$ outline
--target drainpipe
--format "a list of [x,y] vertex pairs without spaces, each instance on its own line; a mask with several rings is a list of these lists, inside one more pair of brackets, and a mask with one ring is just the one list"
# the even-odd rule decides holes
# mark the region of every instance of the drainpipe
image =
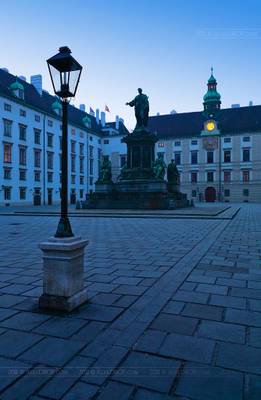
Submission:
[[46,150],[45,146],[46,138],[46,115],[44,115],[43,122],[43,204],[46,205],[46,164],[45,166],[46,160]]

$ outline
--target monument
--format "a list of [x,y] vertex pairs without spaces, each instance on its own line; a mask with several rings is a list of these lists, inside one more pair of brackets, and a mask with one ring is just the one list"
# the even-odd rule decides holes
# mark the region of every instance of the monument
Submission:
[[[123,138],[127,146],[127,163],[122,169],[117,182],[112,182],[111,177],[111,166],[109,161],[105,159],[102,165],[99,178],[95,184],[95,194],[83,206],[87,208],[130,209],[168,209],[187,206],[189,203],[185,195],[179,191],[179,181],[177,168],[173,161],[167,168],[162,154],[155,159],[155,145],[158,140],[156,134],[151,132],[148,127],[149,105],[148,97],[139,87],[137,96],[131,101],[125,104],[135,108],[136,126],[134,131]],[[169,182],[167,183],[165,179],[166,169]]]

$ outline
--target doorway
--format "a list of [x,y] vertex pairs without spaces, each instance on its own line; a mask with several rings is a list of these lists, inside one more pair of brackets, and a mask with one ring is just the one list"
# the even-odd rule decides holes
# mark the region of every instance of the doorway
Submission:
[[214,187],[207,187],[205,191],[205,201],[208,202],[215,202],[216,198],[216,191]]

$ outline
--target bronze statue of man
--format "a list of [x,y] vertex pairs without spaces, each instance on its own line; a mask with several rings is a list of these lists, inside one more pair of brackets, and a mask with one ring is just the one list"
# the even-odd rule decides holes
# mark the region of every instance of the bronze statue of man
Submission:
[[138,93],[139,93],[131,102],[127,102],[126,105],[133,107],[134,105],[135,109],[135,116],[137,121],[136,128],[140,128],[147,127],[149,111],[149,105],[148,96],[142,93],[142,89],[138,87]]

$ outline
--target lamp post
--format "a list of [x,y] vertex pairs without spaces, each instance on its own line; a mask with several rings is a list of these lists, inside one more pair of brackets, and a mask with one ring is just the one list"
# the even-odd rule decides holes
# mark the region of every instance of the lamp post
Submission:
[[68,99],[75,96],[79,82],[82,70],[82,66],[71,56],[71,51],[67,46],[59,48],[59,53],[47,60],[47,63],[54,91],[57,96],[61,98],[62,102],[62,171],[61,194],[61,214],[55,237],[70,237],[74,236],[73,234],[68,216],[68,105],[69,101]]
[[39,307],[54,310],[59,310],[69,312],[87,301],[87,291],[84,285],[84,249],[88,241],[73,235],[68,216],[68,108],[69,98],[75,96],[81,74],[82,68],[80,64],[71,56],[71,50],[67,47],[60,47],[59,53],[47,60],[48,67],[50,74],[55,94],[61,98],[63,115],[62,118],[62,174],[61,197],[61,214],[57,229],[55,236],[40,244],[40,247],[43,253],[43,293],[39,299]]

